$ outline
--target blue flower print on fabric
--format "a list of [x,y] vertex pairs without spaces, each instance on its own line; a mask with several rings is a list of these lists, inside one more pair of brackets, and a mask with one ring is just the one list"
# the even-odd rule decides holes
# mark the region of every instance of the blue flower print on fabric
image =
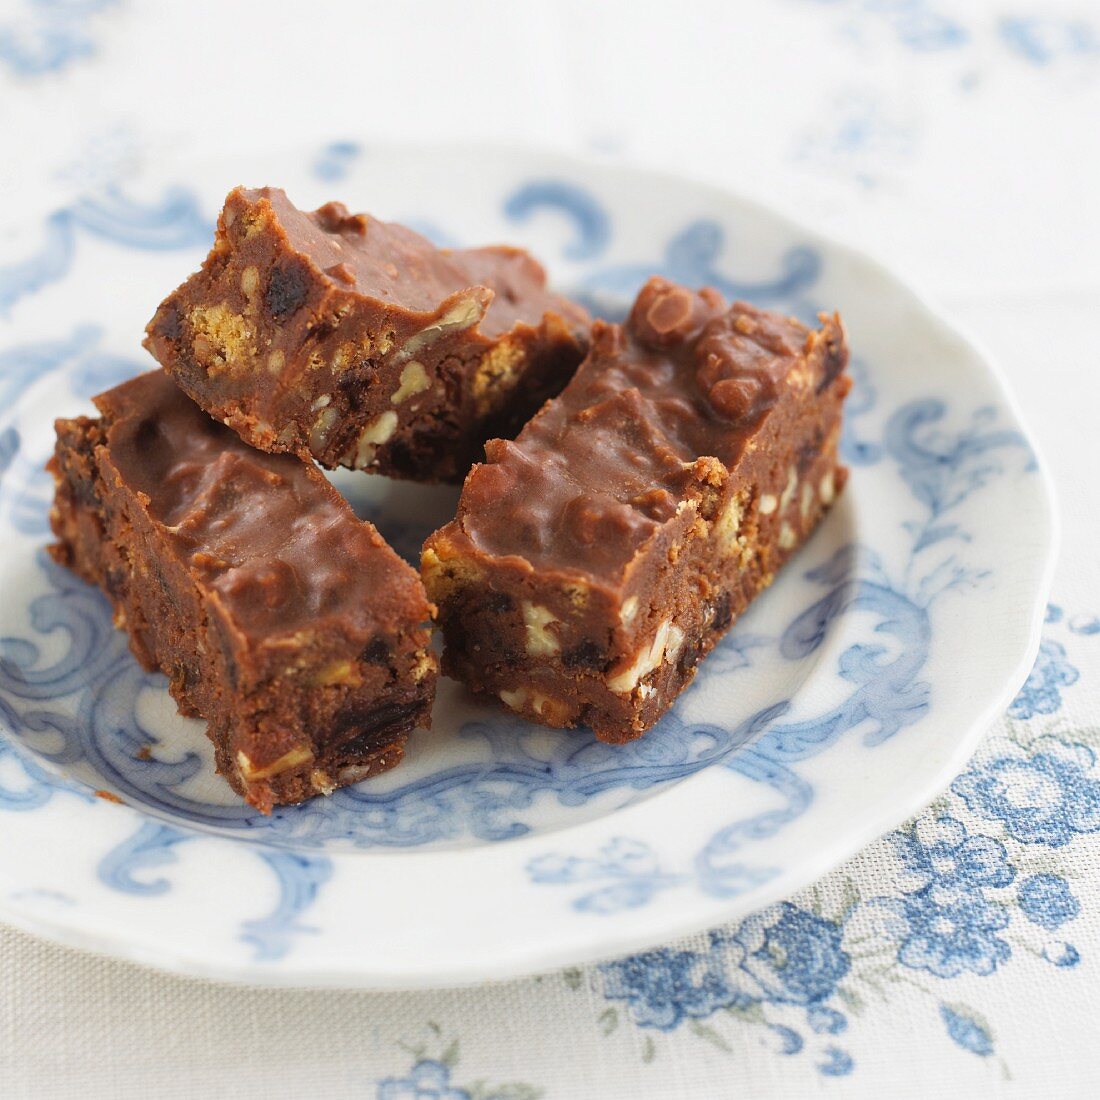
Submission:
[[1015,55],[1037,67],[1047,68],[1061,61],[1074,58],[1095,60],[1100,57],[1100,35],[1094,25],[1084,19],[1069,19],[1039,15],[1008,15],[1000,20],[998,28],[1001,39]]
[[471,1100],[471,1093],[466,1089],[450,1085],[451,1067],[443,1062],[432,1059],[424,1059],[417,1062],[405,1077],[390,1077],[377,1082],[376,1100]]
[[940,1007],[940,1015],[949,1036],[957,1045],[974,1054],[985,1057],[995,1052],[989,1031],[970,1014],[943,1003]]
[[635,1022],[640,1026],[670,1031],[687,1018],[703,1019],[730,1005],[751,1003],[751,997],[733,984],[722,951],[700,953],[695,951],[660,948],[601,966],[604,996],[611,1000],[624,1000],[630,1005]]
[[966,44],[971,36],[965,27],[955,19],[919,0],[904,0],[900,3],[876,4],[875,7],[884,12],[891,21],[900,42],[911,50],[919,52],[936,52],[958,48]]
[[925,970],[941,978],[952,978],[967,971],[979,975],[990,975],[1011,956],[1011,950],[1007,942],[996,934],[1009,927],[1010,915],[1005,907],[986,898],[982,892],[958,887],[951,889],[929,887],[902,900],[897,908],[908,925],[897,954],[898,962],[912,969]]
[[916,53],[933,53],[961,48],[971,41],[971,33],[963,23],[928,0],[815,0],[819,5],[836,9],[842,13],[839,34],[853,44],[863,45],[870,35],[881,28],[891,32],[898,44]]
[[1088,636],[1100,634],[1100,616],[1085,614],[1073,616],[1069,621],[1069,628],[1072,633]]
[[[731,929],[711,931],[705,950],[660,948],[599,966],[600,989],[607,1000],[624,1002],[636,1026],[669,1033],[687,1022],[698,1022],[724,1012],[763,1026],[775,1040],[777,1053],[790,1056],[805,1050],[808,1042],[801,1030],[773,1017],[778,1013],[786,1021],[792,1012],[803,1015],[812,1035],[835,1036],[847,1030],[847,1016],[825,1003],[837,994],[839,983],[850,973],[850,959],[842,944],[843,926],[801,906],[786,902],[769,907]],[[853,1063],[849,1055],[830,1043],[816,1048],[821,1059],[817,1064],[822,1074],[838,1076],[851,1071]]]
[[[841,944],[841,927],[791,903],[785,901],[751,916],[730,932],[713,932],[708,952],[663,948],[602,965],[605,997],[628,1001],[638,1025],[666,1030],[674,1029],[685,1017],[705,1018],[719,1009],[765,1003],[813,1007],[832,996],[849,969],[849,959]],[[832,1034],[842,1030],[846,1021],[841,1013],[827,1009],[810,1015],[812,1029]]]
[[1004,906],[987,898],[983,890],[1008,886],[1016,875],[1009,862],[1004,844],[991,837],[969,835],[961,822],[951,817],[919,820],[911,831],[902,831],[891,836],[902,869],[902,896],[874,898],[867,903],[883,918],[890,918],[884,926],[897,942],[897,960],[901,965],[948,978],[967,972],[984,975],[992,972],[1012,955],[1008,943],[997,935],[1009,925],[1010,915]]
[[519,1080],[495,1085],[481,1078],[465,1086],[456,1085],[454,1078],[460,1058],[460,1037],[445,1037],[438,1024],[428,1021],[424,1030],[426,1041],[405,1039],[398,1044],[413,1059],[410,1068],[401,1075],[388,1075],[375,1080],[372,1095],[376,1100],[538,1100],[546,1094],[543,1088]]
[[930,889],[936,897],[946,897],[950,892],[960,888],[1003,887],[1012,883],[1015,873],[1008,861],[1006,847],[999,841],[983,835],[969,835],[961,822],[951,816],[919,821],[911,832],[904,831],[893,835],[892,839],[909,884],[917,890]]
[[1021,843],[1043,845],[1053,848],[1063,847],[1080,834],[1100,831],[1100,778],[1096,766],[1096,753],[1090,746],[1047,736],[1039,738],[1027,748],[1012,742],[998,747],[998,755],[979,765],[974,765],[952,783],[952,791],[960,797],[970,811],[985,820],[999,822],[1009,836]]
[[854,1066],[854,1061],[850,1054],[836,1047],[825,1047],[823,1062],[816,1063],[818,1069],[824,1076],[838,1077],[850,1074]]
[[762,998],[774,1002],[810,1006],[829,998],[849,970],[849,958],[841,946],[842,931],[839,926],[789,902],[768,908],[744,920],[733,935],[732,942],[744,949],[739,967],[752,979]]
[[1021,910],[1031,922],[1049,931],[1054,931],[1067,922],[1075,919],[1080,913],[1080,904],[1073,894],[1065,877],[1050,873],[1039,873],[1026,878],[1018,887],[1018,903]]
[[1025,683],[1011,705],[1008,712],[1012,718],[1027,719],[1039,714],[1044,715],[1056,713],[1061,707],[1063,702],[1060,689],[1076,683],[1080,673],[1067,659],[1065,647],[1059,642],[1047,639],[1042,642],[1034,665]]
[[822,1034],[837,1034],[843,1032],[848,1027],[848,1020],[842,1013],[821,1004],[814,1004],[807,1010],[807,1020],[813,1031]]
[[1080,961],[1080,953],[1074,945],[1063,941],[1057,941],[1043,947],[1042,957],[1053,966],[1060,968],[1071,968],[1077,966]]

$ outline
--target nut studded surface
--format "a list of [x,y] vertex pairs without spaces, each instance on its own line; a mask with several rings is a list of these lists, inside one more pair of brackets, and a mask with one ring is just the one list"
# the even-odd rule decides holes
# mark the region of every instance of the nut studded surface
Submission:
[[165,671],[182,714],[206,717],[219,770],[237,791],[266,813],[276,803],[300,801],[397,765],[410,730],[429,723],[436,673],[425,622],[431,612],[416,574],[362,521],[316,469],[291,456],[271,456],[253,450],[198,409],[161,370],[140,376],[95,399],[101,419],[59,420],[56,453],[51,465],[58,486],[51,521],[58,540],[52,556],[107,592],[114,607],[116,625],[127,630],[132,650],[145,668]]
[[642,289],[626,326],[595,324],[592,351],[569,386],[531,421],[515,442],[495,441],[466,481],[456,519],[427,540],[422,569],[446,639],[443,669],[529,718],[554,726],[589,725],[606,741],[627,741],[651,726],[692,678],[697,664],[815,526],[845,483],[837,458],[842,403],[849,387],[846,343],[838,319],[825,317],[821,330],[811,331],[794,320],[738,303],[730,308],[714,290],[695,293],[655,277]]
[[227,196],[213,248],[201,269],[163,302],[148,327],[146,346],[198,404],[258,449],[310,456],[325,466],[373,470],[423,481],[459,481],[491,436],[513,436],[541,403],[563,387],[585,354],[589,324],[585,310],[547,290],[545,271],[527,252],[507,246],[443,251],[412,231],[329,203],[310,214],[295,208],[280,189],[236,190]]

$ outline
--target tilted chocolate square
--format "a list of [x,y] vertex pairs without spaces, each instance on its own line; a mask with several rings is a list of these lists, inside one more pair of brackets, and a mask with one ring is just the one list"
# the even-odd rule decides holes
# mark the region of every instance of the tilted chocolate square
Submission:
[[590,323],[583,309],[547,290],[544,270],[526,251],[505,247],[442,251],[413,231],[329,204],[309,214],[295,208],[280,189],[236,190],[229,195],[219,220],[215,245],[201,269],[163,302],[147,329],[146,347],[200,406],[261,450],[309,455],[328,468],[344,466],[426,481],[460,481],[489,438],[513,436],[546,398],[561,390],[585,354]]

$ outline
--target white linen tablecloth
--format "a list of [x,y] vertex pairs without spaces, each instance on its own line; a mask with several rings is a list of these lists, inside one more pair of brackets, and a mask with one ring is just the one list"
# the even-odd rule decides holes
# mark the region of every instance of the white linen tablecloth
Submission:
[[[1082,0],[760,0],[750,3],[344,3],[9,0],[0,3],[0,233],[127,165],[168,152],[198,155],[342,138],[520,142],[663,166],[752,193],[871,252],[921,285],[1005,364],[1055,476],[1064,522],[1063,550],[1039,658],[1030,679],[961,778],[911,826],[883,839],[814,887],[717,937],[700,936],[635,958],[482,989],[404,994],[260,991],[179,979],[54,947],[0,926],[0,1097],[254,1097],[270,1093],[408,1100],[531,1100],[535,1097],[1100,1096],[1100,640],[1100,497],[1095,482],[1100,360],[1100,5]],[[963,902],[899,946],[851,915],[860,898],[919,908],[925,886],[950,879]],[[735,1012],[722,992],[745,944],[765,944],[775,962],[765,1001]]]

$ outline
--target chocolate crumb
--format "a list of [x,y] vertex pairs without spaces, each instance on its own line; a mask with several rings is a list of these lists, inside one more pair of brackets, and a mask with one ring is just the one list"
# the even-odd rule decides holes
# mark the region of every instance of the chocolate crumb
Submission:
[[346,262],[342,262],[326,269],[326,273],[335,279],[347,285],[355,285],[357,278],[354,269]]

